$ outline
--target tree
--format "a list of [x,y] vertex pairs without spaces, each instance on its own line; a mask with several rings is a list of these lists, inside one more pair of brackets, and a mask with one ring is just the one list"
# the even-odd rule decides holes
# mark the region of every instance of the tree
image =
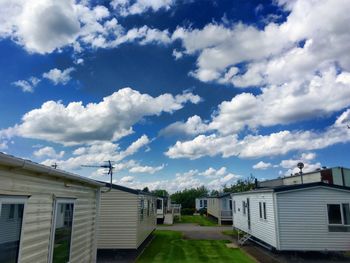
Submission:
[[207,196],[209,191],[206,187],[202,186],[197,188],[186,189],[177,192],[171,195],[171,200],[176,203],[182,205],[182,208],[189,208],[194,209],[195,207],[195,199],[200,197]]
[[167,196],[169,195],[167,191],[163,189],[157,189],[150,192],[152,193],[152,194],[156,196],[161,197]]
[[224,192],[241,192],[248,191],[254,189],[255,185],[255,177],[251,174],[250,176],[244,179],[238,179],[236,183],[231,185],[230,187],[224,186],[223,191]]

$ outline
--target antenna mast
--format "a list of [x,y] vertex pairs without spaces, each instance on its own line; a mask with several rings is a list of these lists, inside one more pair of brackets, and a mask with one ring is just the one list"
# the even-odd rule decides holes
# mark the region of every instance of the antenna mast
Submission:
[[109,160],[105,162],[108,164],[100,165],[80,165],[83,167],[106,168],[108,169],[108,173],[106,174],[110,175],[110,185],[109,189],[105,191],[101,191],[102,193],[106,193],[110,191],[111,191],[112,187],[113,176],[113,172],[114,166],[113,166],[111,161]]

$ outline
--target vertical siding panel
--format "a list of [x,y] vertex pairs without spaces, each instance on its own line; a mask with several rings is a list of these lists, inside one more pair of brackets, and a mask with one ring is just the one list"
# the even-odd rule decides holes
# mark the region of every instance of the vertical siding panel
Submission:
[[138,199],[138,195],[116,189],[112,189],[110,192],[101,194],[98,240],[98,249],[137,249],[137,241]]
[[277,198],[280,242],[281,250],[350,250],[350,232],[328,232],[328,226],[327,203],[350,203],[350,192],[335,189],[320,187],[315,188],[296,190],[298,191],[283,192],[276,194]]
[[[30,195],[25,208],[23,221],[21,252],[21,263],[43,262],[47,262],[50,242],[50,237],[53,203],[54,197],[76,198],[72,241],[71,262],[94,262],[94,241],[96,210],[96,198],[97,188],[75,181],[50,176],[43,174],[40,175],[20,170],[10,170],[5,167],[0,167],[0,194],[7,195]],[[85,233],[85,238],[80,238],[81,233]]]
[[[255,193],[248,193],[236,194],[232,195],[232,200],[236,202],[236,213],[233,213],[233,226],[243,231],[248,233],[274,247],[278,246],[277,245],[276,236],[276,225],[274,213],[274,209],[273,192],[259,192]],[[248,214],[244,215],[243,212],[242,202],[247,200],[248,197],[250,203],[251,223],[251,230],[248,229]],[[259,207],[259,202],[266,202],[266,209],[267,219],[265,220],[260,218]]]

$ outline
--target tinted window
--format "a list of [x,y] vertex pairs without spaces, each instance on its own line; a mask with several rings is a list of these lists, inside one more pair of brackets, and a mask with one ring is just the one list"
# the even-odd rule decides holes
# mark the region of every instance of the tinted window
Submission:
[[2,204],[0,210],[1,210],[0,221],[0,262],[13,263],[17,262],[19,250],[20,239],[22,227],[22,220],[23,214],[24,204]]
[[329,224],[342,224],[341,214],[340,205],[338,204],[328,204],[328,216]]
[[72,230],[73,217],[74,205],[73,203],[57,203],[56,216],[54,242],[53,259],[53,263],[65,263],[69,261],[70,255],[70,250]]
[[344,225],[350,225],[350,211],[349,204],[342,204],[343,214],[344,221]]

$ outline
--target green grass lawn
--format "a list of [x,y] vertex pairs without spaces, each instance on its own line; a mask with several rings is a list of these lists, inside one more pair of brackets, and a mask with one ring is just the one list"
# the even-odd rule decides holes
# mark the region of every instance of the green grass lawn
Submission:
[[226,230],[221,232],[225,235],[227,235],[233,238],[236,238],[238,234],[237,231],[238,230]]
[[196,215],[184,215],[182,216],[181,217],[181,221],[177,220],[176,219],[176,223],[192,223],[197,224],[201,226],[217,226],[217,223],[212,220],[211,220],[204,216]]
[[216,263],[220,262],[243,263],[249,263],[256,262],[238,248],[227,248],[225,244],[227,242],[220,240],[186,240],[182,239],[181,232],[156,230],[155,233],[155,237],[151,243],[137,260],[138,263],[147,262],[157,263],[176,262],[188,263],[211,262]]

